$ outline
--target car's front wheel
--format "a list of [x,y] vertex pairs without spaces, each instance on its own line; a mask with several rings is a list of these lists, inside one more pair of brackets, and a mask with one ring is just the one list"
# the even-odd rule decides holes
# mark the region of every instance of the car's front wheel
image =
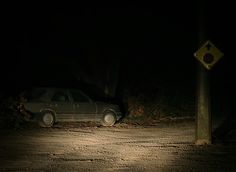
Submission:
[[52,127],[55,121],[55,118],[52,112],[48,111],[44,111],[46,112],[42,112],[42,114],[41,114],[39,119],[38,122],[41,127]]
[[113,126],[114,125],[116,121],[116,117],[114,113],[115,112],[110,111],[106,111],[103,116],[102,121],[102,125],[105,126]]

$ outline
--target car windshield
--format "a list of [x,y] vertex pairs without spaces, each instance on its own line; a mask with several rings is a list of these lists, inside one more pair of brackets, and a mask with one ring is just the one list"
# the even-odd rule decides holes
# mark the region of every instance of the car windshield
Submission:
[[38,88],[36,89],[32,89],[28,91],[25,92],[24,97],[28,100],[35,100],[40,99],[41,96],[45,94],[46,90],[42,88]]

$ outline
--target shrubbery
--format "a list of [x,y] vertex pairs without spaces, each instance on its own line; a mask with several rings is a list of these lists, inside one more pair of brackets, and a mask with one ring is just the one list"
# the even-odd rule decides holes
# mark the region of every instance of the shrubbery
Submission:
[[17,102],[16,100],[12,98],[9,98],[1,102],[0,107],[0,128],[19,128],[24,121],[24,120],[22,116],[17,110]]
[[187,96],[186,93],[179,91],[175,90],[171,92],[166,89],[159,90],[155,89],[157,90],[142,90],[142,92],[130,92],[126,91],[125,100],[124,100],[127,112],[126,116],[133,118],[140,118],[144,117],[147,119],[158,120],[162,118],[177,117],[193,117],[195,114],[195,107],[194,94],[191,96]]

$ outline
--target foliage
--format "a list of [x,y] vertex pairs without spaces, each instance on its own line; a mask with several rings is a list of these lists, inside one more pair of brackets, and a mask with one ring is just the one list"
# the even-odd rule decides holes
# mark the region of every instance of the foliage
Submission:
[[21,116],[17,109],[18,101],[15,99],[11,97],[4,100],[2,101],[0,105],[0,128],[19,128],[24,121],[22,114]]
[[125,98],[127,99],[123,101],[126,103],[127,112],[126,116],[132,117],[133,118],[137,118],[144,117],[148,119],[158,120],[162,118],[173,117],[194,116],[195,106],[194,98],[193,96],[189,96],[185,94],[179,90],[175,90],[171,92],[167,89],[158,90],[153,89],[155,90],[146,90],[148,91],[143,90],[138,93],[139,94],[136,93],[126,92]]

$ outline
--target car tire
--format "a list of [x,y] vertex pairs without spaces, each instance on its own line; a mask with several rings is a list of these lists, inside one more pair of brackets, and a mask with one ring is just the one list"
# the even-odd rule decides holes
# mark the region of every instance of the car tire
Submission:
[[116,120],[116,116],[114,112],[110,111],[106,111],[103,116],[102,121],[102,125],[105,126],[113,126],[115,124]]
[[38,120],[38,124],[42,127],[52,127],[55,121],[55,117],[53,113],[49,111],[44,111],[46,112],[42,112],[41,116],[40,114],[40,119]]

